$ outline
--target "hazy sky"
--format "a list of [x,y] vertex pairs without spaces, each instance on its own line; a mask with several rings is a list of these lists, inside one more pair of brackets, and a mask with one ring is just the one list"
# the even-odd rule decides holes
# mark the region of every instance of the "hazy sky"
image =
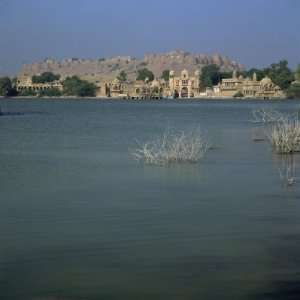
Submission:
[[182,49],[190,52],[211,54],[216,53],[224,54],[248,67],[253,66],[262,67],[283,58],[288,59],[292,68],[300,62],[300,0],[146,0],[0,0],[0,74],[8,73],[12,74],[19,70],[22,64],[41,60],[47,57],[61,58],[70,57],[97,58],[118,55],[129,55],[142,57],[144,53],[155,52],[163,52],[176,49]]

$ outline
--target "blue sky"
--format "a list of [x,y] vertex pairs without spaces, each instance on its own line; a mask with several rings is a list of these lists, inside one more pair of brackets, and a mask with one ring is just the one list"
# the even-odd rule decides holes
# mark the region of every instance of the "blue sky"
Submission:
[[291,68],[300,62],[300,0],[147,0],[113,0],[109,1],[103,0],[0,0],[0,74],[14,74],[19,70],[22,64],[41,60],[47,57],[61,58],[70,57],[97,58],[118,55],[129,55],[142,57],[144,53],[155,52],[163,52],[176,49],[182,49],[190,52],[211,54],[216,53],[224,54],[248,67],[254,66],[263,67],[284,58],[289,60]]

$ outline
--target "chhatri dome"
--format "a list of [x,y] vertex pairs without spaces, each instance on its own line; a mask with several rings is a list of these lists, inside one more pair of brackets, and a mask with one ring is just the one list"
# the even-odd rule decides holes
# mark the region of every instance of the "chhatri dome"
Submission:
[[263,86],[267,85],[272,84],[272,82],[270,78],[266,76],[267,77],[264,77],[261,81],[261,85]]
[[181,76],[183,79],[188,78],[188,71],[185,69],[181,72]]

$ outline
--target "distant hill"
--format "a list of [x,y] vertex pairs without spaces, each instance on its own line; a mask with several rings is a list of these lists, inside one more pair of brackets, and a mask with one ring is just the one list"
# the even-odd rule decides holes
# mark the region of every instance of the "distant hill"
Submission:
[[221,67],[222,70],[226,71],[243,69],[242,65],[224,56],[216,54],[216,55],[193,54],[181,50],[177,50],[162,54],[146,54],[143,59],[139,59],[130,57],[129,56],[97,59],[86,59],[72,58],[59,61],[52,59],[46,59],[45,61],[24,65],[20,73],[21,74],[26,74],[31,76],[35,74],[42,73],[48,71],[59,74],[63,77],[72,75],[76,75],[92,79],[93,77],[98,80],[113,80],[121,71],[125,71],[128,75],[128,79],[133,80],[136,78],[137,70],[144,68],[147,68],[153,72],[158,79],[164,70],[172,70],[179,72],[184,69],[186,69],[190,72],[194,72],[209,64],[215,64]]

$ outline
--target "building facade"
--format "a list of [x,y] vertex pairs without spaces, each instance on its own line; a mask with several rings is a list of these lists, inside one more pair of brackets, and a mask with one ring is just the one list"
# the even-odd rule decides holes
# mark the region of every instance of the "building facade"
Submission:
[[[180,76],[176,76],[174,71],[170,71],[169,76],[169,80],[159,79],[154,79],[151,83],[149,80],[141,81],[121,81],[117,78],[110,81],[89,81],[96,85],[97,89],[96,96],[105,98],[107,97],[129,99],[150,99],[173,98],[231,98],[236,96],[250,98],[261,98],[265,99],[284,98],[285,96],[282,90],[278,86],[274,84],[270,78],[266,77],[258,81],[255,72],[251,78],[239,76],[234,71],[232,78],[223,79],[220,83],[212,88],[207,88],[203,91],[200,90],[200,72],[196,71],[191,77],[186,69],[180,72]],[[37,92],[55,88],[59,90],[63,90],[63,86],[61,81],[56,81],[48,83],[33,83],[31,76],[22,75],[17,77],[17,90],[20,92],[26,90],[30,90]]]
[[22,75],[17,77],[16,88],[18,92],[26,91],[27,90],[37,92],[45,90],[53,89],[57,89],[61,91],[63,90],[63,86],[61,82],[62,81],[55,81],[47,83],[33,83],[32,81],[32,77],[26,75]]
[[190,77],[188,72],[187,70],[183,70],[180,76],[175,76],[175,72],[174,71],[170,71],[170,75],[169,82],[166,92],[166,93],[168,97],[181,98],[189,98],[198,97],[200,94],[200,81],[199,77],[200,73],[199,71],[194,72],[194,76]]
[[217,97],[227,97],[231,98],[239,95],[248,98],[260,98],[267,99],[278,98],[282,98],[285,96],[282,90],[276,85],[272,81],[269,77],[265,77],[260,81],[257,80],[257,76],[254,72],[252,78],[245,78],[242,76],[237,76],[237,72],[233,72],[232,78],[222,79],[221,83],[213,88],[214,92],[213,95]]

